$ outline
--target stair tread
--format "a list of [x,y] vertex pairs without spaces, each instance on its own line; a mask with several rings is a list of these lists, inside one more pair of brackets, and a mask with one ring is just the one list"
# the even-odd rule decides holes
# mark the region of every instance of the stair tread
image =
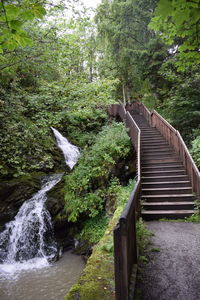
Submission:
[[193,214],[194,212],[194,210],[142,210],[142,214]]
[[165,182],[142,182],[142,185],[149,184],[155,184],[153,185],[158,184],[170,184],[174,183],[172,184],[185,183],[190,183],[190,181],[167,181]]
[[175,206],[178,205],[187,205],[192,204],[190,205],[194,204],[194,201],[179,201],[177,202],[168,201],[164,202],[143,202],[142,205],[157,206],[173,205]]
[[176,198],[180,197],[178,198],[183,197],[194,197],[194,195],[192,194],[165,194],[163,195],[143,195],[142,198],[161,198],[159,197],[166,198],[170,198],[174,197],[172,198],[178,197]]
[[177,156],[176,153],[175,153],[171,151],[168,151],[164,152],[159,152],[155,153],[151,152],[153,153],[146,152],[144,153],[143,151],[142,156],[157,156],[155,157],[162,156],[167,157],[173,155],[173,156]]
[[176,177],[174,178],[181,177],[187,177],[187,175],[176,175],[174,176],[158,176],[144,177],[140,177],[143,179],[154,179],[167,178],[165,179],[170,178]]
[[[173,167],[180,167],[184,168],[183,165],[184,164],[179,163],[181,164],[174,164],[168,165],[164,164],[160,166],[158,166],[163,168],[164,167],[168,168]],[[151,167],[152,168],[157,168],[159,167],[157,166],[153,166],[155,165],[151,166],[142,166],[142,168],[147,168]]]
[[[156,191],[154,190],[158,191],[162,191],[167,190],[165,191],[170,190],[180,190],[180,187],[170,187],[168,188],[146,188],[141,190],[144,191]],[[181,190],[185,190],[192,189],[192,187],[181,187]]]
[[142,173],[149,174],[153,174],[158,172],[163,173],[174,173],[182,171],[186,171],[184,169],[182,170],[171,170],[161,171],[163,170],[159,171],[161,170],[155,171],[151,171],[153,172],[150,171],[146,171]]
[[158,152],[162,153],[169,152],[175,153],[175,152],[172,148],[168,147],[161,149],[147,149],[143,150],[143,152],[148,153],[160,153]]

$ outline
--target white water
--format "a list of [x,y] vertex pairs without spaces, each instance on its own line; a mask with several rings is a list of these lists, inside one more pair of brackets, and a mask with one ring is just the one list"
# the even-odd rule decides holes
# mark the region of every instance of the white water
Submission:
[[73,168],[77,161],[80,156],[80,153],[77,147],[71,144],[67,139],[68,138],[63,137],[55,128],[51,127],[56,138],[58,147],[62,150],[65,160],[66,164],[70,167],[71,170]]
[[[54,239],[53,227],[52,226],[50,214],[46,208],[45,203],[47,199],[46,193],[56,185],[61,179],[63,174],[55,174],[57,175],[46,176],[43,180],[41,189],[30,199],[23,203],[14,220],[5,225],[5,230],[0,235],[0,273],[10,276],[18,276],[20,271],[43,268],[49,266],[52,261],[56,260],[58,253],[57,245]],[[62,136],[56,129],[52,128],[56,138],[59,147],[62,151],[67,165],[72,169],[76,163],[80,155],[80,153],[77,147],[69,143],[67,139]]]
[[59,182],[63,174],[59,174],[46,177],[43,180],[41,189],[30,199],[23,203],[14,220],[5,225],[5,230],[0,235],[0,258],[2,262],[0,265],[0,271],[6,273],[14,274],[16,271],[25,270],[32,268],[41,268],[48,265],[50,261],[54,259],[57,254],[57,245],[54,239],[50,213],[48,211],[45,206],[45,202],[47,198],[46,192],[48,191]]

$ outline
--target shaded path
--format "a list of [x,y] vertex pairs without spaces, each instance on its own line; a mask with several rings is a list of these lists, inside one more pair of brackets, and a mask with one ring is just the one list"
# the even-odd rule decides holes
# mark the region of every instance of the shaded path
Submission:
[[146,223],[149,230],[150,230],[155,234],[152,238],[153,244],[151,248],[159,248],[160,252],[150,252],[150,262],[142,268],[142,280],[138,284],[138,286],[141,291],[141,300],[200,300],[200,224],[189,223],[179,222],[181,223],[169,222],[154,221]]

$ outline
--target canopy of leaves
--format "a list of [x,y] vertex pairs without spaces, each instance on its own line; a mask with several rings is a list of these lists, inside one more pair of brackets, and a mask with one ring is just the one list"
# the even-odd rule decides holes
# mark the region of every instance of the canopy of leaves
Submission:
[[23,0],[19,2],[15,0],[15,2],[7,0],[1,0],[0,5],[0,53],[3,53],[3,51],[12,51],[19,47],[24,47],[33,43],[29,36],[26,30],[24,30],[24,26],[27,21],[32,21],[36,18],[42,19],[46,12],[45,8],[39,1],[33,0]]
[[200,4],[198,0],[187,1],[185,0],[160,0],[155,11],[155,17],[151,20],[150,28],[155,30],[162,35],[161,36],[166,43],[171,47],[171,51],[174,51],[178,53],[176,65],[177,65],[179,71],[185,71],[189,66],[193,69],[198,69],[200,62],[200,56],[199,52],[200,46],[199,38],[200,26]]

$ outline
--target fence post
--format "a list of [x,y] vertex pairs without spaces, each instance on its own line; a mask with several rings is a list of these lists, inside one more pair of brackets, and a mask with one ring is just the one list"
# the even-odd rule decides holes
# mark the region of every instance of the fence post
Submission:
[[[125,231],[126,224],[122,224],[118,223],[114,230],[114,254],[115,274],[115,300],[128,300],[129,295],[128,291],[129,287],[128,276],[127,255],[127,238],[126,229]],[[120,269],[120,274],[119,272]]]

